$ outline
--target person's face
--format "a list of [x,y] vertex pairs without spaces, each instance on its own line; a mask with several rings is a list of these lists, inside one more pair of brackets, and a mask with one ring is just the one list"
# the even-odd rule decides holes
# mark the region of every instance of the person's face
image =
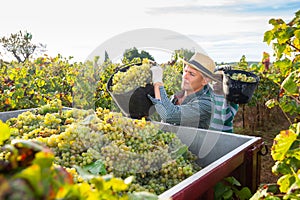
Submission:
[[187,65],[186,65],[183,71],[182,81],[181,86],[182,90],[186,91],[188,95],[189,94],[194,93],[202,89],[205,84],[206,86],[207,82],[201,72]]

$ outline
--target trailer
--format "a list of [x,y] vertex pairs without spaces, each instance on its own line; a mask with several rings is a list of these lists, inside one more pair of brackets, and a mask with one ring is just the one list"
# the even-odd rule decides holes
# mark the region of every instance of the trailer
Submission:
[[[188,200],[205,199],[205,200],[214,198],[214,186],[220,181],[227,177],[232,176],[236,178],[240,182],[242,186],[248,187],[252,193],[255,193],[260,183],[260,174],[262,149],[265,147],[263,140],[259,137],[242,135],[236,134],[196,128],[191,127],[177,126],[165,123],[157,122],[152,122],[160,125],[160,130],[174,132],[180,138],[182,142],[188,146],[190,151],[198,156],[197,162],[202,168],[202,169],[188,178],[163,193],[159,195],[159,199]],[[0,119],[4,122],[9,119],[17,116],[23,112],[28,111],[33,109],[23,109],[25,110],[20,110],[4,112],[0,112]]]
[[190,151],[198,156],[197,162],[202,168],[201,170],[160,195],[161,200],[169,198],[176,200],[213,199],[213,188],[218,182],[229,176],[233,176],[240,182],[242,186],[248,187],[252,193],[255,193],[260,183],[261,152],[265,146],[262,138],[258,137],[241,135],[210,130],[201,129],[189,127],[176,126],[163,123],[159,123],[162,130],[175,132],[180,139],[188,146]]

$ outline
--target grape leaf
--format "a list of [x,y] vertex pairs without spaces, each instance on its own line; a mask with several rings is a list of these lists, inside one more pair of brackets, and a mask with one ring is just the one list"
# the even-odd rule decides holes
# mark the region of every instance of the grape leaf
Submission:
[[278,160],[272,168],[272,173],[276,174],[274,175],[283,174],[290,174],[292,172],[290,168],[285,162],[280,162]]
[[8,139],[10,138],[10,130],[9,126],[5,123],[3,123],[0,119],[0,145],[3,145],[3,142]]
[[237,191],[237,196],[238,196],[240,200],[246,200],[251,198],[252,194],[249,188],[248,187],[244,187],[239,191]]
[[300,189],[300,180],[298,177],[294,183],[293,183],[289,189],[290,190],[286,193],[295,193],[295,191],[299,191]]
[[276,160],[283,160],[285,157],[285,155],[294,141],[296,140],[297,136],[295,132],[291,130],[283,130],[275,137],[273,147],[272,145],[271,154],[273,159]]
[[278,180],[277,182],[280,187],[279,188],[281,192],[286,193],[290,187],[294,182],[295,181],[294,176],[290,174],[286,174],[286,175],[281,176]]
[[282,82],[281,86],[286,92],[292,95],[296,95],[298,94],[299,96],[299,90],[297,84],[294,80],[295,79],[296,71],[295,71],[291,73],[285,78],[286,79]]
[[19,173],[14,176],[14,178],[19,178],[27,180],[34,189],[35,193],[39,196],[43,196],[42,195],[44,191],[44,188],[39,185],[41,184],[38,184],[42,182],[42,175],[40,166],[36,164],[35,164],[26,168]]
[[269,99],[265,104],[268,108],[272,108],[276,106],[277,104],[278,106],[278,103],[276,99]]
[[100,160],[97,160],[97,161],[83,167],[83,169],[84,169],[90,172],[95,175],[101,174],[102,175],[108,174],[107,173],[107,171],[106,171],[104,163]]
[[228,177],[224,179],[229,183],[231,184],[229,185],[232,185],[241,186],[240,182],[232,176]]
[[188,147],[185,145],[183,145],[179,147],[175,150],[171,152],[171,157],[174,158],[179,158],[177,157],[181,156],[188,151]]

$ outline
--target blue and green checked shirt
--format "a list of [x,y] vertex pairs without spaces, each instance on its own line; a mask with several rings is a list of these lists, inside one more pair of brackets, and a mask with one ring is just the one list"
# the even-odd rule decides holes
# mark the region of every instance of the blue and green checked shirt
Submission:
[[180,106],[173,103],[168,97],[166,92],[163,86],[159,87],[161,97],[161,101],[150,96],[149,97],[155,106],[156,111],[164,122],[177,125],[196,127],[204,129],[209,129],[212,113],[213,102],[212,99],[212,91],[210,87],[206,86],[201,90],[191,95],[187,96]]

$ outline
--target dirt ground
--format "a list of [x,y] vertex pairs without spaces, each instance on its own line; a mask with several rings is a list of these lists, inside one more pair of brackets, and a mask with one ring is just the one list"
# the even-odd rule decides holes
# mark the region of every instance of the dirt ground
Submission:
[[272,173],[272,168],[275,163],[271,155],[271,149],[273,142],[274,139],[279,132],[289,126],[286,120],[282,118],[279,119],[281,120],[275,119],[269,119],[271,120],[267,122],[269,123],[263,127],[260,127],[253,131],[246,128],[241,128],[240,123],[235,123],[235,133],[260,137],[262,138],[268,149],[268,151],[266,155],[261,156],[261,171],[260,182],[261,184],[268,183],[276,183],[279,177]]

